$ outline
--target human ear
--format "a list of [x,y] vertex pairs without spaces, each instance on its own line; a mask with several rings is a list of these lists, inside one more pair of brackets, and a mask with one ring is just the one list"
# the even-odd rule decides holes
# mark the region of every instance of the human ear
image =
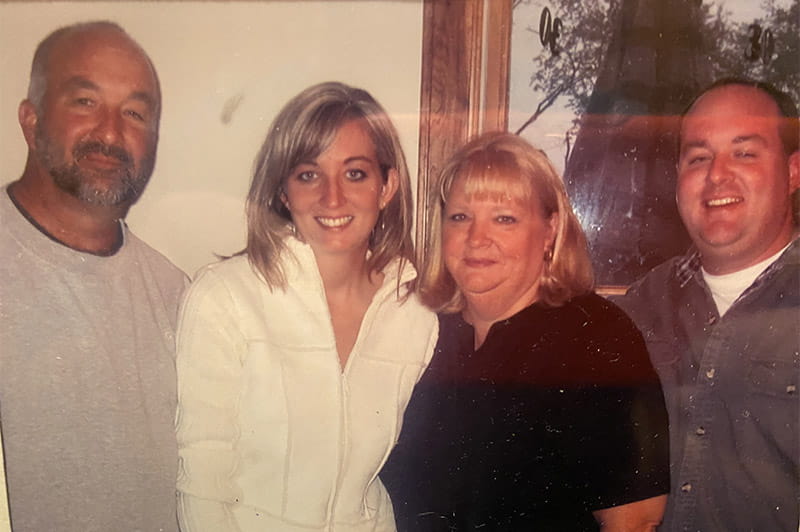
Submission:
[[790,155],[788,160],[789,180],[789,192],[791,194],[800,189],[800,150],[796,150]]
[[548,234],[546,240],[546,249],[554,249],[556,236],[558,230],[559,218],[559,213],[554,212],[546,222],[546,224],[548,227]]
[[25,98],[20,104],[18,110],[18,119],[25,139],[28,146],[31,150],[35,149],[36,129],[38,121],[38,116],[35,107],[31,101]]
[[382,186],[379,201],[380,209],[385,208],[395,195],[399,186],[399,173],[393,168],[388,171],[386,182]]

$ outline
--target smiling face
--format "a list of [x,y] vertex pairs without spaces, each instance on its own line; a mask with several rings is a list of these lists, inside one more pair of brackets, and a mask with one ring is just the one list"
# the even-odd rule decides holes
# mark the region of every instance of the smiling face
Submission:
[[681,147],[678,168],[677,199],[680,215],[691,237],[701,254],[703,265],[712,274],[722,274],[738,271],[768,258],[776,253],[790,241],[793,230],[792,223],[791,193],[800,186],[800,155],[796,152],[790,156],[785,153],[779,134],[780,115],[776,104],[761,90],[741,85],[730,85],[714,89],[701,97],[683,119],[681,134]]
[[385,179],[378,160],[375,147],[365,123],[360,120],[350,120],[340,127],[330,145],[316,159],[300,163],[291,172],[284,185],[284,202],[300,235],[312,248],[318,258],[324,254],[352,253],[357,257],[366,257],[370,235],[377,221],[380,211],[391,199],[397,189],[397,172],[392,168]]
[[443,253],[444,263],[466,300],[465,315],[479,316],[481,320],[493,322],[510,316],[536,301],[540,277],[544,266],[544,257],[547,250],[553,247],[557,215],[545,220],[535,194],[530,200],[517,200],[508,196],[498,198],[496,194],[468,194],[464,178],[458,176],[451,187],[445,204],[442,231]]
[[27,100],[20,106],[20,120],[31,150],[40,167],[49,174],[60,189],[85,202],[96,205],[130,204],[141,194],[153,170],[157,140],[159,101],[158,83],[151,65],[140,48],[121,32],[106,28],[96,28],[63,36],[54,45],[46,63],[46,88],[41,102],[37,105]]

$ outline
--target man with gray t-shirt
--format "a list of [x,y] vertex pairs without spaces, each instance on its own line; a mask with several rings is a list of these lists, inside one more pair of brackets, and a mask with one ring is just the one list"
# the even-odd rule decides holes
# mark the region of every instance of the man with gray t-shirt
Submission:
[[121,27],[109,22],[92,22],[60,28],[42,41],[35,52],[27,98],[19,105],[19,120],[29,151],[22,177],[0,190],[0,410],[11,520],[14,531],[177,531],[174,490],[178,458],[173,429],[175,406],[174,331],[179,300],[187,279],[181,271],[131,233],[122,220],[145,187],[154,167],[161,102],[158,78],[148,55]]

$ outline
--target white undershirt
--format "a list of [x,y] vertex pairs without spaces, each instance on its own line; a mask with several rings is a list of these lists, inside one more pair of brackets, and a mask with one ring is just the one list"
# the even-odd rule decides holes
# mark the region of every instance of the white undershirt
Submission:
[[790,243],[772,256],[754,265],[732,273],[720,275],[713,275],[709,273],[701,267],[702,274],[710,290],[720,316],[724,315],[733,303],[755,280],[770,265],[789,247]]

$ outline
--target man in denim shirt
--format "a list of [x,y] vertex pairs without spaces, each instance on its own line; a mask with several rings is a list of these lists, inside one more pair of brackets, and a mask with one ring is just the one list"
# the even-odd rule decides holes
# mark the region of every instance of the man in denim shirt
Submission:
[[791,99],[767,85],[743,80],[722,80],[701,94],[682,117],[676,194],[680,215],[695,245],[685,256],[671,259],[634,284],[620,302],[642,330],[663,385],[670,419],[672,488],[662,530],[701,531],[797,531],[800,500],[798,377],[800,370],[800,244],[792,210],[792,195],[800,186],[797,110]]

